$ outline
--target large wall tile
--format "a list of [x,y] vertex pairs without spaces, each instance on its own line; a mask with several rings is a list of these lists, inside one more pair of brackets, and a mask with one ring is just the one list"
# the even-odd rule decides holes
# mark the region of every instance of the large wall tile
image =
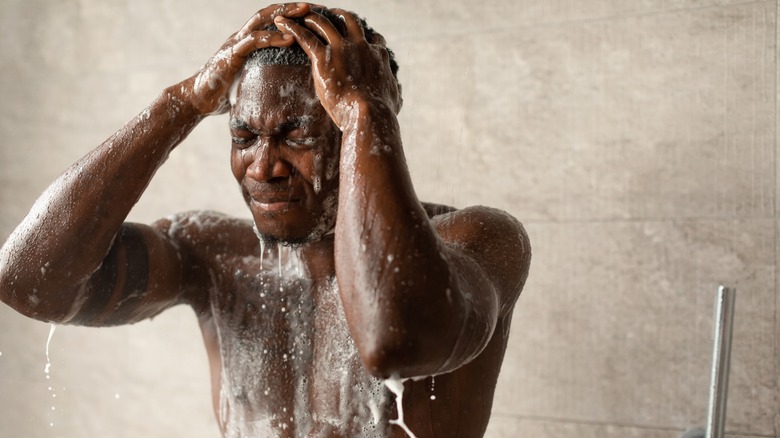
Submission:
[[[416,179],[424,186],[437,184],[458,189],[456,204],[480,203],[523,209],[526,220],[546,220],[691,217],[768,217],[773,214],[775,198],[774,4],[755,3],[730,7],[689,10],[644,17],[582,23],[573,25],[425,40],[406,47],[410,81],[406,89],[414,96],[404,110],[407,149]],[[440,127],[415,121],[436,116],[445,121]],[[427,152],[437,143],[444,153]],[[439,166],[429,161],[446,154]],[[438,79],[436,73],[450,71]]]
[[515,311],[510,344],[500,378],[494,411],[504,414],[675,429],[704,424],[707,407],[715,291],[720,282],[738,288],[729,397],[728,430],[737,433],[772,434],[774,429],[775,360],[774,294],[774,220],[753,221],[714,221],[577,224],[529,224],[534,253],[529,281]]
[[499,32],[507,30],[528,27],[564,25],[579,21],[608,20],[627,16],[654,15],[664,12],[753,3],[749,0],[590,0],[586,1],[570,0],[549,0],[545,1],[523,0],[509,2],[500,0],[486,0],[478,3],[457,1],[435,0],[423,2],[408,0],[395,1],[390,3],[379,0],[346,0],[339,2],[340,6],[361,13],[380,31],[390,33],[396,39],[420,40],[441,35],[469,35]]

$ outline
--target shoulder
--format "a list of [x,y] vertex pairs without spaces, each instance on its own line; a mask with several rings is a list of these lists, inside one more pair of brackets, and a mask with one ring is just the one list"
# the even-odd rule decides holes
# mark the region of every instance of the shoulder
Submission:
[[176,250],[183,277],[187,283],[184,288],[189,302],[199,316],[208,314],[208,297],[214,286],[212,275],[224,266],[227,259],[248,254],[256,249],[259,241],[253,230],[253,223],[248,219],[237,218],[213,211],[188,211],[166,217],[153,223],[152,228]]
[[450,243],[465,246],[470,246],[480,241],[500,239],[509,241],[524,253],[530,253],[530,242],[526,231],[521,222],[507,212],[499,209],[483,206],[472,206],[460,209],[432,204],[426,204],[425,208],[440,236]]
[[256,247],[258,239],[254,232],[252,220],[232,217],[215,211],[195,210],[175,214],[156,221],[152,226],[164,235],[176,246],[180,248],[187,247],[199,248],[216,252],[222,252],[227,249],[233,252],[240,252],[243,246]]
[[510,308],[522,290],[529,273],[531,254],[531,245],[527,232],[519,220],[503,210],[484,206],[473,206],[461,209],[452,209],[431,217],[432,224],[445,245],[462,254],[471,258],[480,265],[493,283],[501,289],[505,298],[503,304]]

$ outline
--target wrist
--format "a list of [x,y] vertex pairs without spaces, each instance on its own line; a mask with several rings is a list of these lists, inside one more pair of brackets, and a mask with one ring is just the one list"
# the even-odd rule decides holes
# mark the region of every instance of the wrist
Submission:
[[363,131],[367,123],[376,127],[376,122],[380,122],[384,126],[397,126],[397,115],[395,110],[389,106],[384,100],[374,96],[369,95],[348,101],[343,101],[337,104],[336,109],[340,119],[339,128],[344,132],[354,129]]
[[176,116],[181,116],[186,118],[195,119],[199,121],[207,116],[200,110],[192,99],[193,94],[192,87],[193,78],[188,79],[164,89],[160,97],[164,104],[173,110]]

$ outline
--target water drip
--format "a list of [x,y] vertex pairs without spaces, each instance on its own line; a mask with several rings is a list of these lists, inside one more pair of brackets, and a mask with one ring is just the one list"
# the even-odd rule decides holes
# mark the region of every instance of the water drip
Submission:
[[404,421],[403,407],[403,403],[404,381],[407,379],[402,379],[397,376],[384,380],[384,383],[389,390],[395,395],[398,419],[394,420],[389,420],[390,424],[396,425],[402,428],[407,435],[411,438],[417,438],[415,434],[408,428]]
[[51,324],[46,344],[46,348],[45,350],[47,362],[44,369],[45,374],[47,379],[51,378],[49,375],[51,364],[49,350],[50,343],[54,332],[56,328],[56,324]]

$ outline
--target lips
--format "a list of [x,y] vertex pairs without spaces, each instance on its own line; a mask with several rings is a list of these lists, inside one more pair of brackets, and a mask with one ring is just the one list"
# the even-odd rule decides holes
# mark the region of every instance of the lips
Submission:
[[249,200],[253,206],[263,211],[270,212],[277,212],[286,210],[300,204],[302,200],[301,197],[290,191],[284,191],[274,190],[272,191],[252,191],[248,192],[249,196]]
[[254,196],[251,200],[251,204],[261,210],[268,212],[275,212],[284,211],[293,207],[299,204],[301,200],[294,199],[286,200],[288,199],[280,200],[266,200],[266,201],[255,199]]

